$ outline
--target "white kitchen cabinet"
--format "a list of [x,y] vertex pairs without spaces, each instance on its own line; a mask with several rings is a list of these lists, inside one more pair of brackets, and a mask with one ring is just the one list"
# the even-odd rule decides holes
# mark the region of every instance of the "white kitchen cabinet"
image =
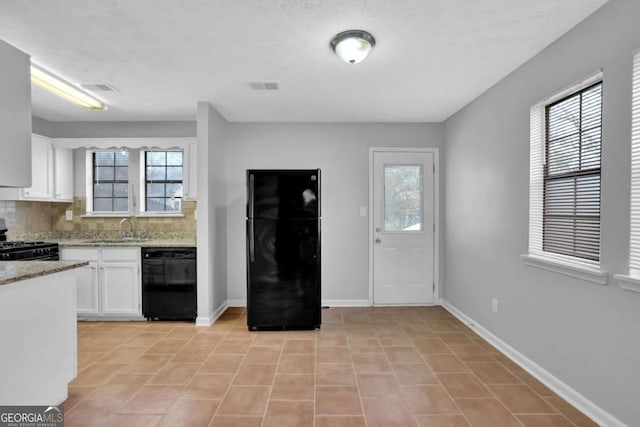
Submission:
[[31,132],[32,126],[31,105],[30,56],[1,40],[0,41],[0,68],[2,72],[2,78],[0,78],[0,154],[0,187],[25,187],[31,185]]
[[54,189],[53,196],[54,200],[64,202],[73,202],[73,149],[62,147],[54,147]]
[[102,310],[102,315],[140,315],[141,311],[140,302],[141,285],[140,272],[140,248],[101,248],[100,271]]
[[183,175],[183,196],[185,200],[197,200],[197,142],[189,142],[184,151],[184,166],[183,170],[187,172]]
[[80,318],[99,318],[103,320],[141,319],[141,308],[140,249],[136,247],[116,248],[62,247],[60,256],[61,260],[78,260],[89,261],[89,266],[77,269],[76,276],[77,313]]
[[76,296],[77,314],[99,314],[98,297],[98,269],[97,262],[93,261],[90,261],[88,266],[76,269]]
[[31,141],[32,148],[31,157],[31,177],[32,186],[24,188],[0,188],[0,200],[48,201],[61,202],[73,202],[73,150],[65,147],[55,147],[52,139],[36,134],[32,134]]
[[51,200],[53,197],[53,149],[51,140],[41,135],[33,134],[32,139],[32,183],[31,187],[21,189],[21,195],[20,199],[29,200]]

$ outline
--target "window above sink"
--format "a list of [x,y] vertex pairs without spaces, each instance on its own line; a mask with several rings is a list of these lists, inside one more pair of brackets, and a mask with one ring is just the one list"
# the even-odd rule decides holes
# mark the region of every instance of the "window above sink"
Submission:
[[187,137],[178,138],[62,138],[57,141],[60,145],[75,149],[84,149],[84,168],[79,165],[81,154],[76,155],[77,171],[85,176],[76,176],[76,182],[85,181],[86,211],[83,216],[94,217],[157,217],[183,217],[182,200],[196,200],[197,154],[197,138]]

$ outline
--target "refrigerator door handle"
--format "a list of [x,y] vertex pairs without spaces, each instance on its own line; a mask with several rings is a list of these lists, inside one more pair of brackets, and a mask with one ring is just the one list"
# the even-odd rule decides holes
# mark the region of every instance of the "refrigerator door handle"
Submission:
[[250,174],[249,177],[249,193],[248,198],[249,196],[248,211],[248,217],[250,218],[254,218],[254,195],[255,197],[254,190],[254,174]]
[[254,222],[253,218],[250,218],[248,223],[249,229],[248,231],[249,235],[249,261],[253,263],[254,261],[255,263],[255,243]]

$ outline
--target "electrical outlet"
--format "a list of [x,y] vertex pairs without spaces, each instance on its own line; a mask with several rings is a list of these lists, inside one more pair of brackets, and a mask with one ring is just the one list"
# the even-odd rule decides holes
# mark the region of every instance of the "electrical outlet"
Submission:
[[493,313],[498,314],[499,310],[499,303],[498,299],[494,298],[492,298],[491,307]]
[[68,221],[72,221],[73,219],[73,211],[71,210],[66,210],[65,215],[66,220]]

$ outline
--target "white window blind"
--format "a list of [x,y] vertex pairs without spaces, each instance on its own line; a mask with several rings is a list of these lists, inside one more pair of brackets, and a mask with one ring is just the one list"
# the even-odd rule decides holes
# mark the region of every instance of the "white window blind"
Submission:
[[530,179],[529,246],[529,253],[533,255],[542,255],[542,221],[544,190],[544,103],[532,107],[530,111]]
[[630,258],[629,263],[631,276],[640,276],[640,52],[634,56],[633,67],[632,104],[631,152],[631,205],[630,228]]
[[602,81],[545,106],[545,157],[544,180],[543,241],[543,251],[599,262],[600,250],[600,188],[602,128]]

